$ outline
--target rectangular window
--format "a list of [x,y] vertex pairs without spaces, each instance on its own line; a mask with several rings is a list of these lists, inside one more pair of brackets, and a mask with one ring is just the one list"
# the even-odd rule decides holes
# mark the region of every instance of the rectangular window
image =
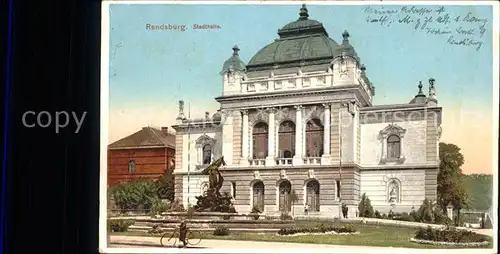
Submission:
[[339,198],[340,198],[340,181],[337,180],[336,183],[337,188],[336,189],[336,197]]

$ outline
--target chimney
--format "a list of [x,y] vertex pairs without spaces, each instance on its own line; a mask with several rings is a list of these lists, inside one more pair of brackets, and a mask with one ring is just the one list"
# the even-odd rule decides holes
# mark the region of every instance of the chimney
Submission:
[[168,127],[161,127],[161,131],[165,134],[168,134]]

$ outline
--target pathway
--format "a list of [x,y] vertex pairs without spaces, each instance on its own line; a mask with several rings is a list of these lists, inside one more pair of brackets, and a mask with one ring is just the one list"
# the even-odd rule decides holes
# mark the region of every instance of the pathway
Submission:
[[[404,248],[382,247],[355,246],[341,245],[315,244],[294,243],[276,242],[250,241],[224,240],[215,240],[203,239],[199,245],[191,248],[209,248],[238,249],[246,251],[257,251],[254,249],[284,249],[293,248],[295,253],[296,249],[302,249],[306,253],[311,253],[317,251],[325,251],[324,249],[329,248],[328,253],[353,253],[354,250],[357,253],[386,253],[390,252],[393,253],[406,252],[404,253],[414,252],[418,253],[422,251],[422,249],[410,249]],[[160,237],[123,236],[113,235],[112,234],[110,246],[112,248],[150,248],[159,249],[163,248],[160,244]],[[455,253],[484,253],[485,249],[456,249]],[[436,251],[433,249],[426,249],[425,252],[431,252]]]

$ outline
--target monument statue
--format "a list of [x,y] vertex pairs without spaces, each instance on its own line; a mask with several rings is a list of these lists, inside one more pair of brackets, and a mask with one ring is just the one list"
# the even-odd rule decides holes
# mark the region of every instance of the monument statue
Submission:
[[220,192],[219,192],[222,187],[224,179],[221,174],[219,170],[220,166],[225,166],[226,164],[223,156],[208,166],[207,168],[202,171],[202,174],[209,175],[209,188],[207,188],[218,196],[220,196]]
[[389,197],[389,202],[394,203],[392,202],[397,202],[396,186],[394,186],[394,183],[391,187],[390,194],[389,193],[390,199]]
[[224,179],[220,172],[219,168],[226,165],[224,158],[225,157],[221,157],[216,160],[207,167],[201,173],[209,176],[209,181],[207,190],[203,190],[202,195],[196,197],[197,199],[197,203],[194,207],[195,210],[199,212],[203,211],[214,212],[221,212],[236,213],[235,209],[232,203],[232,197],[227,193],[221,194],[220,191],[223,185]]

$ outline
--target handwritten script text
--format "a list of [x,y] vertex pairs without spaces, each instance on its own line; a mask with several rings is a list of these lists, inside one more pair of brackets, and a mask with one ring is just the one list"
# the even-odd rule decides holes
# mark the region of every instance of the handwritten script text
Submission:
[[468,11],[461,13],[452,13],[442,6],[435,7],[413,6],[396,7],[380,6],[369,6],[364,8],[367,23],[375,24],[389,28],[396,25],[400,26],[404,26],[419,32],[434,36],[440,36],[449,45],[473,48],[478,52],[484,44],[484,35],[488,27],[489,20],[475,13]]

